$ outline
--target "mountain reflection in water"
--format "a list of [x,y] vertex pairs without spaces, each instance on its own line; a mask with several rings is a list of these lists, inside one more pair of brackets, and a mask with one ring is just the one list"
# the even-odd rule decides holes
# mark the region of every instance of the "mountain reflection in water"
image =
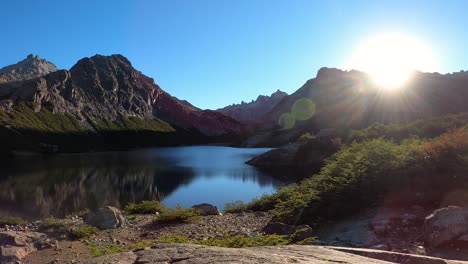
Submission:
[[214,147],[196,146],[194,147],[182,147],[146,149],[124,152],[116,152],[20,157],[1,164],[0,179],[0,215],[16,215],[27,218],[39,218],[51,215],[61,217],[86,208],[92,209],[107,205],[121,207],[130,202],[145,200],[159,200],[172,207],[178,204],[189,206],[202,202],[214,203],[222,209],[227,202],[239,200],[248,201],[265,193],[270,193],[283,184],[267,174],[243,163],[254,156],[264,152],[269,149],[240,149],[224,147]]

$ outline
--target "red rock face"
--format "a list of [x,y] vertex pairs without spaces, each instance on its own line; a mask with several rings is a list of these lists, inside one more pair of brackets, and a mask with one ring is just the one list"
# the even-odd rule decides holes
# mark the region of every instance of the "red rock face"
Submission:
[[240,134],[245,130],[245,126],[232,118],[217,112],[208,110],[201,110],[191,105],[184,101],[181,101],[165,92],[160,89],[153,106],[153,114],[158,117],[180,127],[188,129],[195,129],[206,135]]

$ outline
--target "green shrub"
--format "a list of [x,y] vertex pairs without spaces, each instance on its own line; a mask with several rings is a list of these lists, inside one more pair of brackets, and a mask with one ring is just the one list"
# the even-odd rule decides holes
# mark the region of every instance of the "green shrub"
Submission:
[[99,231],[96,227],[85,224],[79,224],[79,225],[68,228],[68,235],[69,235],[71,239],[81,239],[88,238],[93,235],[97,234]]
[[315,137],[315,136],[310,134],[310,133],[307,132],[303,134],[297,139],[297,142],[302,143],[306,143],[311,140],[316,138]]
[[10,225],[8,226],[15,225],[19,225],[27,223],[27,221],[19,217],[2,216],[1,218],[0,216],[0,227],[4,227],[6,225]]
[[92,255],[96,257],[111,254],[120,253],[125,251],[125,249],[120,247],[117,245],[112,243],[108,244],[107,244],[102,247],[97,246],[95,243],[88,243],[87,246],[88,250],[90,251]]
[[167,235],[159,238],[156,242],[159,243],[183,243],[196,244],[208,246],[226,247],[233,248],[253,247],[262,246],[269,246],[286,245],[290,243],[290,241],[287,236],[273,235],[258,236],[254,237],[238,236],[229,236],[221,238],[209,238],[205,240],[191,240],[183,236],[179,235]]
[[235,213],[242,212],[247,210],[247,204],[242,201],[239,200],[231,203],[227,203],[224,208],[224,212],[229,213]]
[[124,211],[127,214],[150,214],[161,213],[167,210],[167,207],[162,204],[158,201],[142,201],[138,203],[130,203],[125,206]]
[[39,225],[39,229],[42,230],[48,230],[53,229],[51,230],[62,232],[66,232],[69,225],[64,221],[60,219],[58,219],[54,217],[49,217],[45,219],[40,221]]
[[180,223],[196,221],[201,219],[200,212],[201,211],[191,208],[185,209],[178,205],[175,209],[169,209],[162,212],[159,217],[156,221],[160,223]]

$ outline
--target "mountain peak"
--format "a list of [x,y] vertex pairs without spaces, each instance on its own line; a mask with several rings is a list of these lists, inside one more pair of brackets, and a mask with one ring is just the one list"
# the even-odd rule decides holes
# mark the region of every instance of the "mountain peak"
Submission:
[[0,74],[8,75],[11,81],[23,81],[43,76],[50,73],[58,70],[56,66],[52,63],[44,59],[42,59],[37,55],[30,54],[23,60],[15,64],[4,67],[0,69]]

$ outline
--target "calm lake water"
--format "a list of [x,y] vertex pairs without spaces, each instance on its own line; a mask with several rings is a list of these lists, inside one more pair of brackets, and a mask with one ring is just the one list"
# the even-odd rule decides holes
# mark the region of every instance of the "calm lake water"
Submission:
[[240,200],[246,202],[265,193],[271,193],[284,184],[269,175],[243,163],[249,159],[268,150],[265,148],[247,149],[207,146],[182,147],[143,149],[133,151],[59,155],[53,156],[36,156],[16,158],[9,162],[0,164],[0,215],[16,215],[28,218],[46,217],[52,215],[59,217],[87,208],[92,209],[107,205],[121,207],[130,202],[145,200],[159,200],[171,208],[179,204],[186,207],[205,202],[214,204],[222,209],[226,203]]

